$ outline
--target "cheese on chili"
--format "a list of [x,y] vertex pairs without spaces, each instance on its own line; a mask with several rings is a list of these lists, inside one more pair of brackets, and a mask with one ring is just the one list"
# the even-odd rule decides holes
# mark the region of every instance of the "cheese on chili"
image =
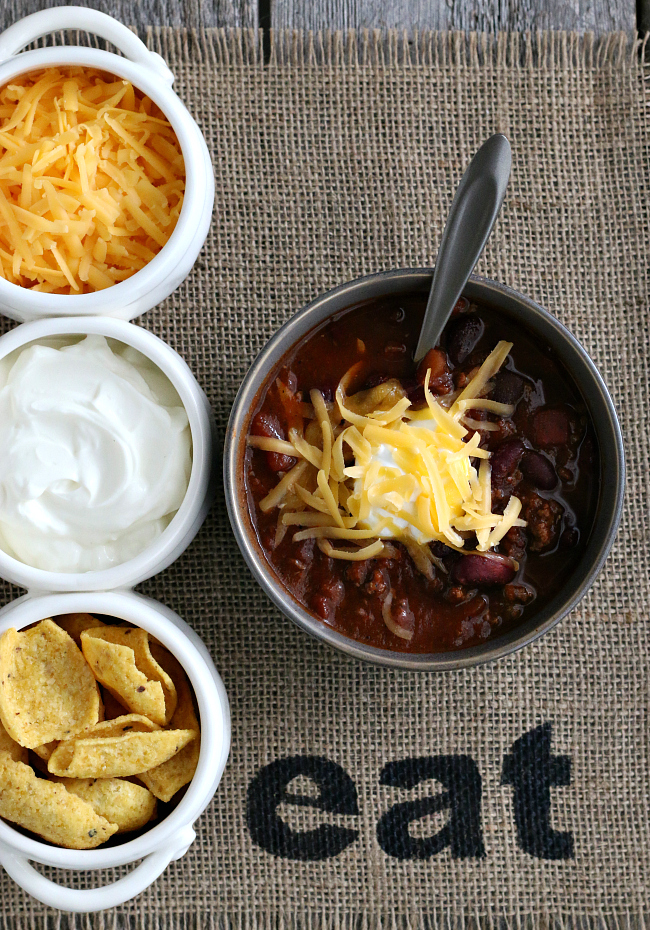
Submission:
[[[354,410],[345,390],[352,376],[349,372],[338,386],[335,404],[328,408],[320,391],[311,390],[314,420],[320,426],[320,442],[310,441],[296,428],[289,429],[289,442],[282,441],[280,450],[301,460],[259,504],[264,512],[280,507],[278,527],[298,526],[294,541],[315,537],[328,556],[349,560],[364,559],[381,551],[384,539],[394,539],[419,548],[426,558],[428,542],[440,541],[462,551],[465,541],[463,532],[475,532],[477,550],[484,552],[496,545],[512,526],[526,525],[519,517],[522,502],[512,496],[503,514],[492,513],[490,452],[481,448],[479,432],[469,434],[474,422],[465,415],[467,410],[480,409],[509,416],[514,408],[481,397],[506,358],[513,344],[501,341],[448,409],[429,392],[429,372],[425,381],[426,408],[413,412],[407,397],[378,393],[379,404],[362,414]],[[277,451],[278,440],[252,436],[249,443],[257,448]],[[360,545],[361,549],[336,549],[328,539]],[[354,455],[354,464],[345,465],[344,447]]]

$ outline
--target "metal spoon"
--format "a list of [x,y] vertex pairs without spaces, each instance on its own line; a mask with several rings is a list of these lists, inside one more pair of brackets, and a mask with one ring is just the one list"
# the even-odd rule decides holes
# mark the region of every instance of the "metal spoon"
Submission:
[[433,279],[415,356],[416,364],[422,359],[429,349],[436,346],[449,317],[466,284],[491,232],[505,195],[511,168],[511,147],[504,134],[495,134],[488,139],[477,152],[464,173],[453,200],[438,252]]

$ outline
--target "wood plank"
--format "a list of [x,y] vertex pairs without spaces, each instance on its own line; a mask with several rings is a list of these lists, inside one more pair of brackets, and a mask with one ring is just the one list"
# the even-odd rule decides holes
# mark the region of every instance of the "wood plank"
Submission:
[[272,24],[275,29],[337,29],[380,28],[452,30],[481,30],[485,31],[555,29],[590,31],[599,34],[614,31],[622,31],[632,34],[636,31],[636,13],[635,0],[502,0],[498,3],[493,0],[272,0]]
[[[194,28],[217,26],[243,27],[272,26],[276,29],[346,29],[357,28],[439,29],[485,30],[491,32],[505,30],[565,29],[601,33],[620,30],[632,34],[636,29],[637,8],[634,0],[502,0],[496,4],[493,0],[136,0],[74,0],[81,5],[91,6],[115,16],[127,24],[142,28],[148,25],[167,25]],[[40,9],[65,4],[65,0],[6,0],[0,6],[0,28],[5,28],[20,17]],[[642,32],[650,28],[650,0],[638,0],[639,27]]]
[[[213,27],[257,27],[257,0],[68,0],[69,3],[98,9],[115,17],[127,25],[142,28],[149,26],[178,26],[190,28]],[[23,16],[51,6],[67,5],[65,0],[5,0],[0,5],[0,29],[4,29]]]
[[650,0],[637,0],[637,22],[640,35],[643,36],[647,33],[650,33]]

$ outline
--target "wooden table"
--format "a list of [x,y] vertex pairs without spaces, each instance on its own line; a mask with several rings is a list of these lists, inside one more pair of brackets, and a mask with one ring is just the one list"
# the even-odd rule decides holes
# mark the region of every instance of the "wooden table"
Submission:
[[[650,0],[365,0],[364,0],[67,0],[76,4],[97,8],[115,16],[127,24],[136,26],[167,25],[195,28],[216,26],[227,27],[311,29],[394,28],[412,31],[425,29],[446,30],[521,31],[554,29],[592,31],[597,35],[613,31],[622,31],[630,35],[650,29]],[[61,4],[64,0],[4,0],[0,10],[0,27],[4,28],[23,15],[43,8]]]

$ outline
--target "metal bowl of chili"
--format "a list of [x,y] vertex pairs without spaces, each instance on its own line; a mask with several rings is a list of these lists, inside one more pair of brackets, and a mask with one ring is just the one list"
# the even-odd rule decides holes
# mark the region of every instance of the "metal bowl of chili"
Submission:
[[[317,298],[288,321],[269,342],[249,370],[233,405],[223,454],[226,499],[233,531],[250,570],[273,602],[303,630],[352,657],[387,666],[418,670],[454,670],[500,658],[536,640],[570,612],[593,584],[613,543],[621,514],[625,469],[621,432],[610,395],[587,352],[561,323],[531,299],[501,284],[473,275],[437,349],[416,374],[412,357],[433,270],[409,269],[376,274],[349,282]],[[421,426],[438,431],[437,445],[421,446]],[[423,512],[415,501],[425,488],[431,497]],[[415,476],[408,463],[416,460],[423,473]]]

